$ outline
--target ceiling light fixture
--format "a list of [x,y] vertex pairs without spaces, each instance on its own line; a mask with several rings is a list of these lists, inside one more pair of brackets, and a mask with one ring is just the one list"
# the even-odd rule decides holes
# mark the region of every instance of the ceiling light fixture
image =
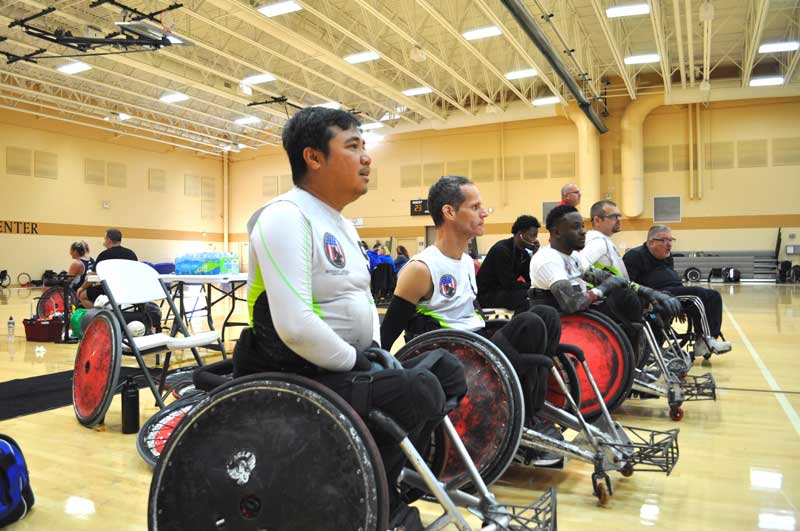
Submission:
[[244,116],[246,117],[239,118],[233,121],[237,124],[240,125],[248,125],[258,123],[262,120],[254,116]]
[[92,67],[88,64],[79,61],[75,61],[63,65],[57,68],[58,71],[62,73],[71,75],[83,72],[91,69]]
[[318,107],[330,109],[337,110],[341,108],[341,104],[337,102],[327,102],[323,103],[314,105],[314,107]]
[[769,53],[789,51],[796,51],[800,46],[800,42],[796,41],[785,41],[781,42],[765,43],[760,45],[758,52],[763,54],[764,53]]
[[380,121],[386,121],[395,120],[400,118],[400,115],[395,113],[385,113],[380,119]]
[[462,34],[465,39],[469,41],[482,39],[501,35],[502,31],[496,26],[489,26],[487,27],[479,28],[467,31]]
[[189,96],[185,94],[177,92],[169,93],[165,94],[160,97],[160,101],[170,104],[175,103],[182,102],[188,100]]
[[784,84],[784,76],[770,76],[768,77],[762,77],[752,78],[750,81],[749,86],[754,87],[771,86],[775,86]]
[[366,51],[358,53],[352,54],[345,57],[344,58],[345,61],[351,64],[357,64],[365,62],[377,60],[381,57],[377,52],[373,51]]
[[403,95],[411,97],[421,95],[432,93],[432,89],[430,87],[426,87],[422,86],[423,87],[417,87],[401,91]]
[[630,56],[624,58],[624,63],[628,65],[642,64],[653,63],[659,62],[660,58],[659,54],[643,54]]
[[538,98],[531,101],[532,105],[537,106],[541,106],[559,103],[560,102],[560,98],[556,96],[551,96],[547,97]]
[[606,14],[608,18],[614,18],[630,16],[645,15],[650,13],[650,8],[648,3],[639,3],[637,4],[633,4],[610,7],[606,9]]
[[288,0],[266,5],[256,9],[261,13],[267,17],[274,17],[302,10],[302,6],[291,0]]
[[371,122],[367,123],[361,124],[360,128],[362,131],[366,131],[370,130],[379,129],[384,127],[384,124],[377,122]]
[[269,73],[262,73],[247,77],[241,80],[241,83],[248,85],[254,85],[272,81],[277,80],[275,76]]
[[508,72],[504,75],[507,80],[513,80],[533,77],[537,75],[537,71],[534,69],[524,69],[518,70]]

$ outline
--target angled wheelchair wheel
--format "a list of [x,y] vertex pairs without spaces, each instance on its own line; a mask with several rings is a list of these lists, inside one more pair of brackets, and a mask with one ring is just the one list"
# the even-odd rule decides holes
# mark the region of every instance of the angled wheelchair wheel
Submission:
[[[558,371],[575,403],[580,407],[582,395],[581,385],[576,368],[577,361],[574,357],[559,353],[553,360],[554,366]],[[565,409],[568,403],[564,393],[551,373],[548,376],[548,384],[546,397],[546,401],[558,408]]]
[[[441,347],[457,356],[464,366],[468,391],[458,408],[449,414],[451,420],[485,482],[489,485],[500,477],[512,461],[520,442],[524,418],[524,402],[520,383],[511,364],[500,350],[488,340],[474,333],[456,330],[437,330],[420,335],[404,345],[396,355],[399,360],[404,361]],[[463,462],[446,437],[436,436],[427,459],[438,479],[450,487],[469,488],[469,475]]]
[[204,392],[196,391],[180,399],[173,402],[153,415],[143,424],[138,433],[136,443],[139,454],[145,462],[154,467],[174,430],[192,408],[208,395]]
[[[37,303],[37,316],[41,318],[47,318],[55,312],[64,312],[65,308],[64,293],[64,288],[60,287],[50,287],[42,294]],[[68,291],[68,301],[70,307],[79,305],[79,301],[76,292],[70,288]]]
[[380,454],[366,426],[354,410],[335,393],[318,383],[293,374],[263,373],[235,380],[216,389],[186,414],[169,439],[155,468],[148,498],[148,526],[150,530],[176,530],[217,529],[303,531],[320,529],[382,531],[388,528],[388,488]]
[[[609,411],[615,410],[626,398],[632,386],[635,366],[635,361],[631,345],[621,328],[601,313],[591,310],[574,314],[561,316],[562,328],[561,342],[578,345],[583,351],[590,370]],[[600,405],[585,373],[582,369],[577,373],[581,386],[581,413],[590,422],[597,419],[601,414]]]
[[97,313],[87,328],[78,346],[74,366],[72,393],[74,411],[80,423],[88,427],[94,426],[102,422],[114,396],[120,371],[122,350],[121,333],[118,322],[110,311],[104,310]]

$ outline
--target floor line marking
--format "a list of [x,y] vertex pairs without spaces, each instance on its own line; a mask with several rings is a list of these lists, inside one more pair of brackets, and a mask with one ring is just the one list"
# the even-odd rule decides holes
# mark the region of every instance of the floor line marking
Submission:
[[739,325],[732,313],[727,307],[724,307],[725,312],[745,345],[754,361],[760,370],[763,376],[772,390],[776,392],[775,397],[783,409],[793,426],[797,434],[800,435],[800,417],[786,397],[782,390],[753,345]]

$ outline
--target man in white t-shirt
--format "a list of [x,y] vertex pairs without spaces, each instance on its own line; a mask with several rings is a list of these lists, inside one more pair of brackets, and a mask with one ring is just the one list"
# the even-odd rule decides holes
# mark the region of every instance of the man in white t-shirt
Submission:
[[602,200],[593,204],[590,211],[592,230],[587,232],[585,246],[581,253],[591,265],[626,279],[629,279],[623,259],[611,237],[614,234],[620,232],[622,215],[615,202],[608,200]]

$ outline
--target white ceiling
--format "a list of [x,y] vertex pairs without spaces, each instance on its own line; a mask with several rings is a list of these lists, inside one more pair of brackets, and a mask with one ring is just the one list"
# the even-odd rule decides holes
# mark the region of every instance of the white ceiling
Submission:
[[[135,135],[195,151],[217,154],[229,145],[254,147],[279,143],[281,127],[294,108],[278,104],[247,107],[247,103],[284,95],[293,105],[304,106],[333,101],[359,112],[364,121],[378,120],[387,113],[400,115],[378,132],[391,132],[393,128],[458,119],[460,124],[490,112],[531,109],[531,99],[554,94],[566,103],[572,96],[499,0],[298,0],[303,10],[269,19],[255,10],[269,1],[182,0],[183,7],[163,16],[160,25],[193,42],[195,46],[170,46],[151,52],[82,57],[93,69],[71,76],[54,70],[69,59],[55,58],[5,64],[0,55],[0,106]],[[785,75],[785,85],[797,84],[798,51],[758,55],[760,43],[799,38],[800,29],[800,0],[712,0],[713,18],[700,16],[703,8],[699,0],[649,0],[650,15],[612,19],[605,17],[605,8],[634,0],[523,0],[576,79],[584,77],[583,92],[608,97],[628,97],[694,86],[707,78],[713,84],[725,78],[746,86],[753,75]],[[119,7],[107,4],[91,8],[92,0],[1,0],[0,5],[0,51],[22,56],[44,47],[47,56],[82,55],[71,49],[39,39],[7,24],[53,6],[57,10],[30,23],[52,31],[61,28],[83,36],[91,24],[106,34],[115,30],[114,22],[124,19]],[[246,96],[238,89],[241,78],[264,72],[271,72],[277,80],[252,86],[254,93]],[[498,25],[503,35],[467,42],[461,35],[465,30]],[[149,0],[128,0],[122,3],[148,13],[164,8],[172,2]],[[381,59],[351,66],[342,57],[369,49],[379,52]],[[660,63],[624,66],[623,56],[659,52]],[[174,90],[190,95],[189,101],[171,105],[160,102],[158,97]],[[503,76],[507,71],[536,68],[537,77],[509,81]],[[409,97],[401,91],[420,86],[431,87],[431,94]],[[103,121],[112,111],[133,116],[125,122]],[[247,127],[233,122],[244,116],[256,116],[262,121]]]

